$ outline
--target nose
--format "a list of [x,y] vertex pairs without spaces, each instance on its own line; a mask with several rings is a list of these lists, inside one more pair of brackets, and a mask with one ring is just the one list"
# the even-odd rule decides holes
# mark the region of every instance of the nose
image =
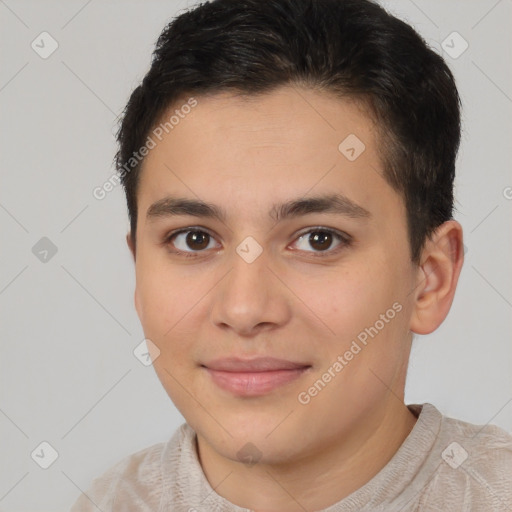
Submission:
[[278,272],[272,268],[264,251],[257,259],[249,263],[235,253],[233,257],[231,270],[215,289],[211,314],[211,320],[217,326],[225,330],[231,329],[239,336],[252,336],[262,331],[281,327],[287,323],[291,316],[291,304],[285,287],[276,275]]

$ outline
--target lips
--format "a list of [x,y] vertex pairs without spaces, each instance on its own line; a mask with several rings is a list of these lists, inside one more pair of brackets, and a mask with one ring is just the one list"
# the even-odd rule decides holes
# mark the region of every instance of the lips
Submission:
[[250,360],[244,360],[236,358],[228,358],[215,360],[205,365],[208,368],[213,370],[231,372],[259,372],[283,370],[293,370],[306,367],[310,365],[279,359],[268,357],[264,357]]
[[312,365],[268,357],[248,360],[232,358],[217,359],[203,366],[214,383],[220,388],[237,396],[259,396],[264,395],[301,377]]

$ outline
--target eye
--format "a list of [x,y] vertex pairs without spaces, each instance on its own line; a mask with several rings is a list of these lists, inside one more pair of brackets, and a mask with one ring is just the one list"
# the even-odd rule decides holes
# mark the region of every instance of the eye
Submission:
[[306,232],[300,235],[295,242],[296,248],[303,251],[315,253],[327,253],[331,254],[350,244],[350,237],[346,235],[328,228],[318,227]]
[[[334,254],[345,247],[350,245],[351,241],[351,237],[344,233],[328,228],[320,227],[316,227],[304,232],[295,240],[293,244],[298,250],[310,253],[314,256],[321,256]],[[189,227],[171,233],[166,236],[163,245],[167,246],[171,253],[188,257],[197,257],[200,253],[217,247],[215,238],[209,233],[203,229]]]
[[170,245],[178,250],[173,252],[193,253],[191,254],[204,251],[215,247],[215,240],[210,234],[203,230],[195,229],[185,229],[172,233],[167,237],[166,236],[165,244]]

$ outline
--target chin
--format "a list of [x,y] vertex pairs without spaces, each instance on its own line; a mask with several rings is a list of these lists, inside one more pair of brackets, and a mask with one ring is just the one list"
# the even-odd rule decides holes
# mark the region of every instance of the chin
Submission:
[[297,418],[292,419],[293,413],[289,419],[282,420],[287,417],[281,413],[282,407],[278,413],[263,415],[256,411],[252,414],[233,410],[233,414],[228,415],[220,414],[222,427],[210,418],[196,418],[188,421],[192,428],[203,437],[214,450],[221,455],[234,461],[242,462],[250,460],[273,465],[285,463],[299,454],[305,448],[302,429],[296,424]]

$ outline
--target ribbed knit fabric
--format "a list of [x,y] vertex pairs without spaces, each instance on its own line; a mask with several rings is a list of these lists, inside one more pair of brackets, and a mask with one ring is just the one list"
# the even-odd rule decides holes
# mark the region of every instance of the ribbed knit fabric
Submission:
[[[419,418],[411,432],[385,467],[363,486],[339,502],[328,507],[322,512],[512,512],[512,436],[504,430],[492,425],[478,426],[443,416],[433,405],[427,403],[422,405],[414,404],[407,406]],[[183,424],[168,442],[157,444],[126,457],[94,481],[88,491],[80,496],[70,512],[155,512],[251,512],[229,502],[212,489],[201,468],[195,446],[195,433],[188,424]]]

